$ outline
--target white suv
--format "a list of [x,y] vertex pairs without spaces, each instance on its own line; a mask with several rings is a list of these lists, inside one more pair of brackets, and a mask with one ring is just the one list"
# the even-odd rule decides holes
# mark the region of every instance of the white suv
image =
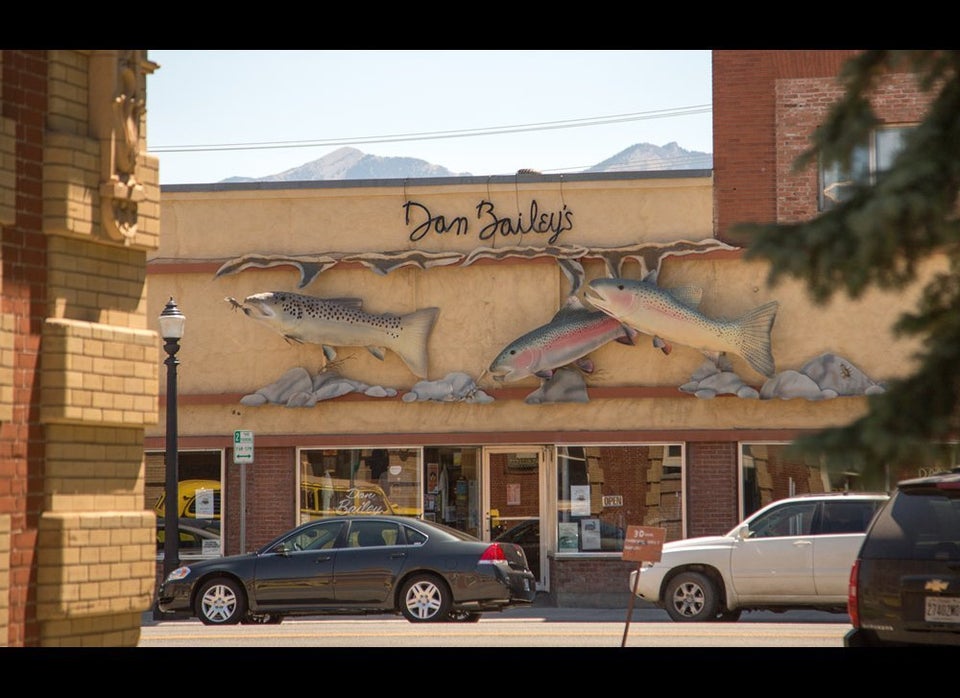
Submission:
[[849,575],[867,527],[876,512],[889,496],[884,493],[837,492],[802,495],[773,502],[755,512],[726,535],[684,539],[664,544],[660,562],[644,564],[629,575],[629,587],[639,598],[665,609],[674,621],[737,620],[743,610],[765,610],[782,611],[804,608],[846,613]]

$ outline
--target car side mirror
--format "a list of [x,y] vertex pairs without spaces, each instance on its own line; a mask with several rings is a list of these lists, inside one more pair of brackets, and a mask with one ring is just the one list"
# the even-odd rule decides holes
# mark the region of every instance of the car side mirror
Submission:
[[748,525],[745,524],[738,529],[737,534],[740,539],[743,540],[747,539],[751,537],[751,531]]
[[281,555],[286,556],[294,549],[292,543],[286,542],[281,542],[274,547],[273,552],[277,553]]

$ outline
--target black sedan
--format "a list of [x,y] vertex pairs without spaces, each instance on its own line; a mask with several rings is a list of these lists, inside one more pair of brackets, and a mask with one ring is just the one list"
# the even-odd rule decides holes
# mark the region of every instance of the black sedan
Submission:
[[536,581],[521,546],[506,542],[484,542],[463,532],[435,523],[401,516],[361,515],[328,518],[303,524],[251,553],[192,562],[173,570],[158,588],[158,609],[163,613],[197,616],[206,625],[279,622],[286,616],[333,614],[402,614],[409,622],[477,621],[482,613],[532,603],[536,593]]

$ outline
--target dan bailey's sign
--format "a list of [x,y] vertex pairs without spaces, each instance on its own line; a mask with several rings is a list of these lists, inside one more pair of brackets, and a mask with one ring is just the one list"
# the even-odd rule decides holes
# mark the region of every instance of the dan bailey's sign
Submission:
[[481,200],[476,206],[473,214],[451,216],[433,211],[422,203],[408,200],[403,206],[405,214],[405,223],[410,229],[409,238],[410,242],[419,242],[430,234],[462,236],[475,235],[479,241],[489,241],[497,237],[508,238],[521,238],[525,236],[549,236],[546,241],[550,245],[555,244],[562,234],[573,229],[573,212],[564,204],[561,209],[552,211],[542,210],[534,198],[530,203],[526,213],[519,211],[514,216],[502,215],[491,201]]

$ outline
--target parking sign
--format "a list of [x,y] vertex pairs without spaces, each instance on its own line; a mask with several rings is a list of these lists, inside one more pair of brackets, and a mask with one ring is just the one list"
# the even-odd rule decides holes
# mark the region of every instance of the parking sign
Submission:
[[234,435],[234,464],[252,463],[254,454],[254,435],[252,430],[235,430]]

